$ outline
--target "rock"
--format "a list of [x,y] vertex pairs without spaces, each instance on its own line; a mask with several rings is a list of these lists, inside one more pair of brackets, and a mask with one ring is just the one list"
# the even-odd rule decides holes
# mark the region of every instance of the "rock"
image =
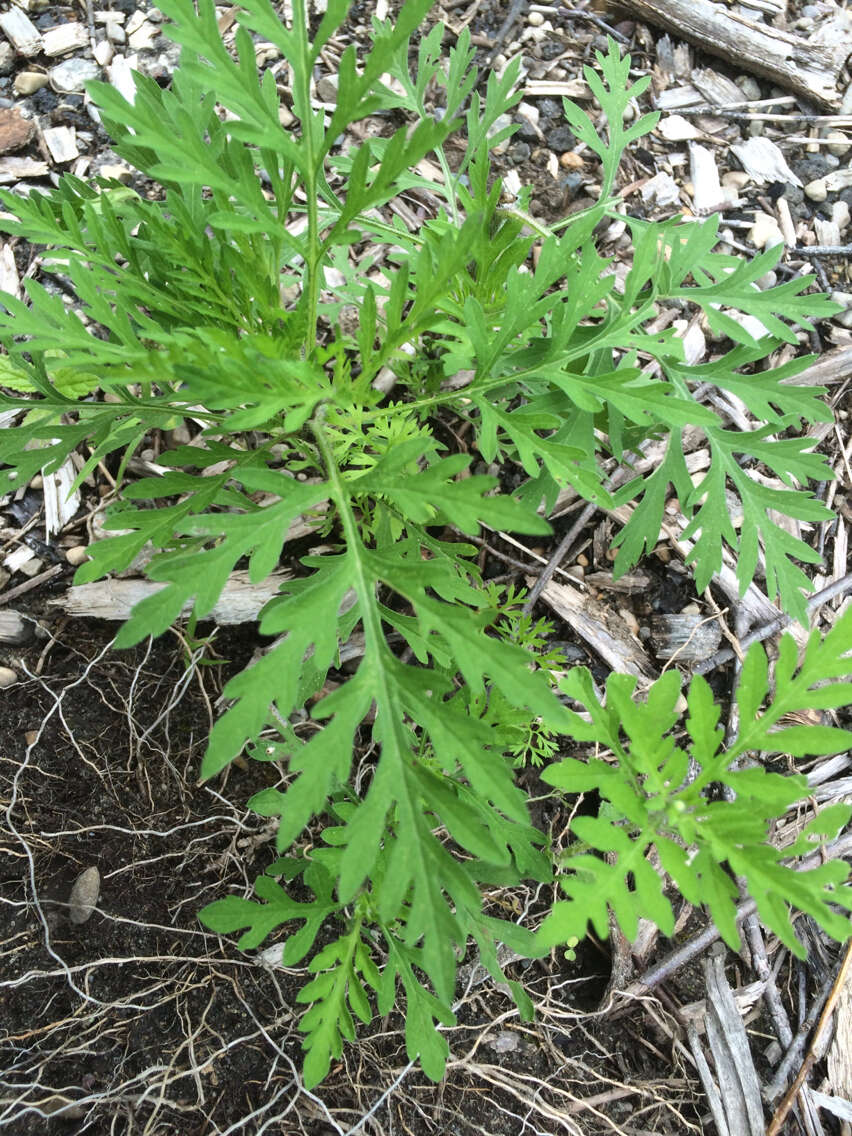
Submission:
[[33,94],[46,85],[49,81],[48,74],[37,72],[21,71],[15,78],[13,86],[16,94],[23,96],[27,96]]
[[0,75],[7,75],[11,73],[14,68],[15,53],[13,47],[9,44],[4,42],[0,44]]
[[850,210],[848,202],[842,199],[835,202],[832,208],[832,214],[831,219],[837,226],[838,230],[842,232],[849,225],[850,219]]
[[316,93],[319,100],[327,103],[336,104],[338,93],[338,78],[337,74],[329,74],[321,77],[316,83]]
[[122,45],[126,43],[126,34],[124,29],[119,23],[111,21],[106,24],[106,31],[107,37],[112,43]]
[[128,166],[118,163],[113,164],[105,164],[97,170],[98,175],[106,179],[121,181],[124,184],[129,184],[133,176],[133,172]]
[[838,323],[847,328],[852,327],[852,293],[836,291],[831,294],[832,301],[843,306],[846,310],[833,317]]
[[783,237],[776,219],[771,215],[757,211],[755,215],[755,222],[748,234],[749,239],[757,249],[783,244]]
[[72,566],[76,567],[88,560],[88,546],[80,545],[68,549],[65,554],[66,561]]
[[804,196],[804,191],[802,187],[791,183],[785,183],[784,196],[791,206],[803,204]]
[[533,11],[528,14],[527,23],[533,27],[540,27],[544,22],[544,16],[541,12]]
[[802,182],[806,183],[822,177],[829,172],[829,165],[824,155],[819,154],[813,154],[800,161],[791,162],[793,169]]
[[[496,137],[498,134],[507,128],[514,126],[510,117],[506,114],[501,114],[495,120],[487,132],[489,139]],[[497,155],[505,154],[508,149],[510,138],[504,138],[497,145],[492,147],[492,154]]]
[[825,178],[820,178],[809,182],[804,187],[804,194],[813,201],[818,202],[826,201],[828,191]]
[[827,134],[828,145],[827,150],[834,156],[841,157],[847,154],[852,146],[848,136],[842,132],[837,130],[831,131]]
[[93,866],[84,870],[77,878],[71,890],[69,901],[69,917],[72,923],[80,925],[88,921],[96,908],[100,889],[100,875],[98,869]]
[[16,672],[10,668],[4,666],[0,666],[0,689],[10,687],[18,681],[18,676]]
[[531,152],[531,147],[526,141],[518,141],[512,144],[508,152],[508,156],[511,161],[516,164],[521,164],[529,159]]
[[550,149],[559,154],[572,149],[577,144],[577,139],[568,126],[559,126],[549,131],[546,136],[546,143]]
[[556,99],[549,97],[545,97],[539,102],[538,107],[540,117],[546,119],[557,119],[564,118],[563,110],[561,105]]
[[114,55],[114,49],[112,44],[107,38],[97,43],[94,48],[93,53],[94,59],[100,67],[105,67],[110,64]]
[[84,84],[99,77],[101,69],[92,61],[77,56],[54,66],[49,73],[50,86],[58,93],[68,93],[83,92],[85,88]]
[[10,108],[0,108],[0,154],[6,154],[22,148],[31,140],[35,128],[32,120],[25,119],[16,107]]

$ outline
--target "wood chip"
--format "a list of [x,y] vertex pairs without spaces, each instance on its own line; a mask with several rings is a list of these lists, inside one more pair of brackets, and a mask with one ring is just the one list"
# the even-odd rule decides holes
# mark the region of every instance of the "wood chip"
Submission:
[[57,57],[88,46],[88,31],[83,23],[69,22],[50,29],[43,34],[43,53],[49,57]]
[[719,647],[721,640],[721,630],[716,620],[693,614],[668,614],[650,617],[651,642],[657,658],[686,664],[705,659]]
[[726,187],[722,187],[714,153],[709,149],[693,142],[689,144],[690,164],[690,177],[693,187],[693,205],[695,213],[701,217],[733,203],[732,198],[736,200],[736,191]]
[[744,169],[757,184],[762,185],[775,182],[787,182],[800,187],[803,183],[788,165],[780,148],[770,139],[760,136],[748,138],[745,142],[732,145],[731,151],[741,163]]
[[[108,579],[71,587],[65,595],[48,599],[48,605],[61,607],[71,616],[123,621],[128,618],[134,605],[143,599],[160,591],[165,585],[140,578]],[[277,594],[281,583],[291,577],[287,572],[276,572],[260,584],[252,585],[246,571],[238,571],[231,574],[219,599],[211,612],[205,618],[222,625],[232,625],[256,620],[262,607]],[[181,614],[188,615],[192,605],[188,603]]]
[[33,620],[14,610],[8,609],[0,609],[0,643],[11,645],[22,645],[30,641],[33,636]]
[[555,97],[565,97],[573,99],[590,99],[592,94],[590,89],[583,79],[554,81],[544,80],[531,80],[526,83],[522,92],[524,98]]
[[[640,641],[631,634],[621,619],[591,596],[585,595],[569,584],[550,581],[541,594],[541,599],[590,645],[594,650],[615,672],[633,675],[640,678],[654,679],[657,674]],[[527,582],[531,587],[535,580],[531,579]]]
[[20,279],[12,245],[7,242],[0,245],[0,290],[14,296],[19,296]]
[[47,162],[24,157],[1,157],[0,162],[0,184],[11,184],[26,178],[46,176],[49,172],[50,168]]
[[44,129],[43,134],[45,142],[53,160],[57,163],[69,162],[79,157],[79,151],[76,142],[76,131],[74,127],[61,126]]
[[75,515],[80,507],[81,496],[78,490],[69,495],[71,487],[77,475],[76,468],[69,457],[58,470],[50,474],[43,472],[43,487],[45,514],[45,529],[47,538],[61,531],[64,527]]
[[38,55],[42,51],[43,43],[43,36],[20,8],[13,5],[5,12],[0,15],[0,28],[11,42],[18,53],[26,57]]

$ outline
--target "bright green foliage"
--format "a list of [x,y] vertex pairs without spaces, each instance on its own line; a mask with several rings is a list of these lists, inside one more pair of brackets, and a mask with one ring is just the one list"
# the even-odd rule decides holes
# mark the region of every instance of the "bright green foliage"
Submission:
[[[520,61],[479,84],[467,31],[446,49],[440,24],[422,37],[412,71],[410,37],[429,11],[429,0],[407,0],[394,23],[376,24],[367,59],[344,52],[334,112],[312,103],[312,73],[323,45],[347,16],[347,0],[332,0],[312,40],[303,0],[293,0],[293,27],[283,26],[270,0],[240,0],[235,56],[223,45],[212,0],[161,0],[166,31],[183,49],[170,90],[137,75],[134,104],[98,82],[89,87],[119,155],[163,187],[151,201],[114,182],[64,177],[54,192],[0,196],[8,214],[0,229],[51,249],[44,269],[62,273],[87,322],[42,283],[26,280],[27,302],[5,296],[0,314],[0,406],[23,411],[15,429],[0,431],[0,493],[82,451],[81,479],[112,453],[118,456],[118,480],[148,432],[189,419],[202,426],[193,443],[161,454],[162,475],[127,484],[78,583],[124,568],[147,546],[155,551],[145,571],[164,587],[137,606],[117,639],[127,647],[189,613],[192,627],[211,612],[231,572],[242,564],[257,583],[278,567],[292,522],[310,517],[318,546],[261,614],[260,631],[276,638],[267,654],[227,685],[228,707],[211,734],[201,773],[212,778],[247,746],[252,758],[281,762],[284,787],[257,794],[250,807],[279,821],[278,850],[284,854],[320,817],[323,844],[275,863],[256,883],[256,901],[231,895],[203,909],[202,922],[251,949],[282,927],[284,962],[311,957],[304,1021],[307,1082],[317,1084],[356,1026],[404,1001],[408,1053],[439,1078],[448,1048],[437,1026],[451,1022],[457,964],[472,941],[497,979],[497,942],[529,954],[541,950],[531,932],[482,909],[485,887],[553,878],[544,835],[531,826],[513,764],[549,761],[565,734],[603,743],[622,761],[556,766],[549,775],[564,789],[596,788],[609,804],[601,816],[575,820],[574,835],[588,847],[567,863],[569,900],[547,923],[550,940],[583,935],[588,919],[604,935],[610,905],[629,933],[642,913],[670,928],[670,904],[645,855],[651,843],[682,894],[705,902],[731,940],[731,870],[749,881],[768,923],[789,941],[782,897],[815,914],[833,934],[843,933],[825,898],[841,898],[839,868],[794,877],[764,842],[768,822],[803,794],[799,780],[728,769],[741,750],[719,753],[716,710],[702,681],[690,690],[691,749],[702,779],[686,783],[686,757],[669,737],[678,683],[668,675],[641,704],[624,678],[613,678],[604,711],[580,671],[569,676],[564,690],[587,704],[594,724],[586,727],[554,691],[551,671],[564,669],[540,626],[518,611],[518,597],[483,583],[470,542],[481,527],[546,536],[546,509],[565,486],[603,507],[628,500],[637,506],[619,537],[619,571],[657,542],[665,500],[674,492],[688,518],[698,584],[703,587],[720,564],[723,539],[738,555],[743,588],[755,574],[761,550],[769,589],[794,616],[804,616],[810,549],[775,523],[778,512],[814,522],[827,514],[805,486],[831,472],[790,429],[830,417],[818,388],[790,384],[810,360],[761,369],[771,350],[836,309],[802,277],[762,292],[754,284],[777,262],[777,250],[747,262],[717,253],[717,221],[633,222],[634,262],[622,284],[594,244],[599,224],[622,206],[612,195],[623,148],[655,125],[655,114],[622,129],[627,102],[643,93],[614,44],[585,75],[610,124],[602,134],[582,109],[566,102],[567,121],[602,163],[601,201],[549,230],[529,215],[529,191],[507,206],[489,152],[513,131],[500,121],[519,101]],[[830,704],[820,679],[840,674],[842,645],[816,646],[795,679],[788,647],[780,665],[789,681],[760,718],[766,675],[751,655],[743,681],[743,746],[773,749],[778,707]],[[688,366],[678,335],[647,330],[663,302],[699,311],[729,345],[711,364]],[[646,439],[669,438],[659,469],[610,495],[601,459],[632,459]],[[296,126],[283,128],[273,74],[258,79],[252,33],[277,45],[286,60]],[[704,383],[738,395],[758,421],[753,433],[735,433],[693,394]],[[439,205],[417,231],[383,219],[380,206],[414,188]],[[704,430],[712,463],[694,485],[681,448],[685,428]],[[349,125],[392,110],[393,133],[338,149]],[[526,480],[514,495],[471,466],[473,455],[520,469]],[[789,752],[820,752],[836,735],[784,731]],[[342,647],[356,635],[364,645],[351,678],[336,670]],[[380,277],[350,255],[367,244],[382,247]],[[467,453],[447,453],[448,423],[466,433]],[[710,782],[734,788],[734,803],[710,801]],[[743,500],[742,527],[731,526],[728,491]],[[297,876],[314,899],[296,903],[285,886]],[[785,486],[771,489],[751,476],[756,462]],[[353,779],[353,755],[370,750],[370,770]],[[443,145],[453,133],[465,139],[451,167]],[[416,170],[425,156],[443,172],[437,184]],[[747,316],[766,330],[757,342],[735,317]],[[510,983],[520,1013],[531,1009],[524,991]],[[740,841],[729,830],[747,810]],[[588,850],[617,852],[613,864]]]
[[[636,935],[639,916],[653,920],[666,935],[672,932],[675,917],[663,890],[665,876],[653,867],[648,855],[653,846],[662,868],[689,902],[706,905],[727,943],[739,944],[734,907],[740,895],[733,876],[742,877],[763,921],[795,954],[805,954],[790,924],[790,905],[807,912],[830,934],[842,940],[849,934],[849,920],[833,908],[852,910],[852,888],[845,886],[848,867],[833,860],[800,872],[788,861],[814,849],[814,838],[832,839],[849,820],[852,808],[843,804],[828,808],[804,828],[796,844],[781,851],[767,842],[769,824],[808,793],[805,777],[771,772],[747,756],[754,751],[800,756],[837,753],[852,746],[852,732],[838,728],[779,724],[789,712],[849,705],[852,694],[852,670],[852,610],[821,640],[813,634],[797,670],[795,639],[785,635],[776,667],[774,695],[769,696],[767,657],[759,644],[753,645],[746,657],[737,694],[741,726],[735,742],[724,747],[719,708],[704,677],[694,676],[688,691],[687,744],[679,747],[671,733],[679,717],[674,709],[680,693],[680,676],[671,670],[652,685],[644,701],[634,701],[635,679],[613,674],[607,682],[605,707],[599,702],[588,671],[577,667],[561,684],[562,691],[588,709],[589,722],[576,715],[571,736],[603,747],[612,756],[564,760],[546,769],[543,779],[567,793],[596,791],[603,802],[597,816],[577,817],[571,827],[575,840],[562,859],[562,887],[570,899],[556,904],[539,934],[542,946],[584,935],[589,922],[602,937],[608,935],[610,910],[628,939]],[[730,799],[715,799],[707,790],[726,785]]]

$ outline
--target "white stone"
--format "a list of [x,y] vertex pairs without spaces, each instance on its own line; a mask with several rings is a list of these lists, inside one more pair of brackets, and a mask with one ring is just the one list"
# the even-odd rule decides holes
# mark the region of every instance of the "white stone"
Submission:
[[46,85],[49,81],[48,74],[37,72],[21,71],[15,78],[13,86],[16,94],[23,96],[27,96],[32,94]]
[[94,48],[93,53],[94,58],[100,67],[107,67],[112,61],[114,54],[114,48],[111,42],[107,38],[97,43]]
[[839,232],[845,230],[850,221],[850,208],[846,201],[841,199],[835,202],[832,207],[832,221],[837,225]]
[[755,222],[748,234],[749,240],[759,249],[784,243],[782,234],[777,221],[773,216],[762,212],[755,212]]
[[830,131],[827,135],[828,144],[827,148],[830,153],[836,156],[841,157],[847,154],[852,146],[848,137],[844,132],[836,131]]
[[141,25],[127,35],[129,45],[133,51],[140,51],[152,49],[154,39],[160,35],[160,28],[145,20]]
[[50,57],[57,57],[88,45],[88,33],[86,27],[81,23],[76,22],[63,24],[50,29],[44,33],[43,38],[44,44],[43,48],[44,54]]
[[93,866],[84,870],[77,878],[72,888],[69,901],[69,916],[72,923],[83,924],[90,918],[94,911],[98,901],[101,881],[98,868]]
[[100,74],[100,69],[94,61],[79,57],[74,57],[52,67],[49,73],[50,86],[58,93],[66,93],[83,92],[85,88],[85,83],[98,78]]
[[108,22],[106,26],[106,33],[109,40],[116,44],[122,45],[126,43],[127,37],[124,29],[118,22]]
[[18,680],[18,676],[16,672],[10,668],[4,666],[0,666],[0,688],[6,688],[15,684]]
[[810,199],[816,202],[821,202],[825,200],[827,196],[827,186],[824,178],[820,178],[812,181],[805,185],[804,190],[805,195]]
[[534,27],[540,27],[544,22],[544,17],[541,12],[533,11],[528,14],[527,22]]

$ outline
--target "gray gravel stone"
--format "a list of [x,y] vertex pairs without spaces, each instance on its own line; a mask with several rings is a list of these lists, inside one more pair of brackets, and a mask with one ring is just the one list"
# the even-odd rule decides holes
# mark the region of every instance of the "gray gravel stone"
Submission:
[[508,155],[509,159],[514,163],[519,164],[528,160],[531,153],[531,146],[526,142],[522,141],[518,141],[511,146]]
[[571,149],[576,143],[576,138],[568,126],[560,126],[549,131],[546,136],[546,142],[550,149],[557,153],[562,153]]
[[791,166],[796,174],[804,184],[825,176],[829,171],[829,164],[824,156],[820,154],[813,154],[801,160],[792,162]]
[[49,72],[49,78],[52,88],[59,93],[83,92],[85,82],[96,79],[100,77],[100,69],[97,64],[90,60],[79,57],[73,57],[51,68]]

